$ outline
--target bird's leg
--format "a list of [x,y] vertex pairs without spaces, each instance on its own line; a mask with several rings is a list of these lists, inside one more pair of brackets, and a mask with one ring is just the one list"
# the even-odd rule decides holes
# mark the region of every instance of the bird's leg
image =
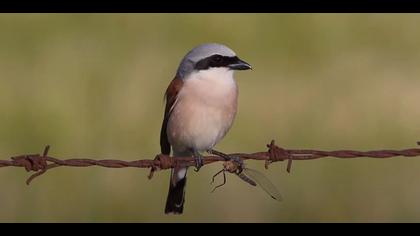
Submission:
[[210,149],[206,151],[210,154],[216,155],[225,159],[225,161],[228,161],[232,159],[229,155],[218,151],[213,149]]
[[206,151],[210,154],[216,155],[225,159],[225,161],[232,161],[238,163],[241,167],[243,164],[243,162],[239,157],[235,156],[231,156],[222,152],[212,149],[210,149]]
[[203,157],[197,150],[193,150],[193,156],[195,159],[196,164],[196,168],[195,171],[198,172],[199,170],[203,165]]

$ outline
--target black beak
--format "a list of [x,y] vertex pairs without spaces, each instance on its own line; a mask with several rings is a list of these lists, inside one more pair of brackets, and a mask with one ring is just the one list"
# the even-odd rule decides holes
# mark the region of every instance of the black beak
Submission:
[[252,69],[251,65],[244,61],[238,58],[235,61],[228,65],[229,68],[233,70],[245,70]]

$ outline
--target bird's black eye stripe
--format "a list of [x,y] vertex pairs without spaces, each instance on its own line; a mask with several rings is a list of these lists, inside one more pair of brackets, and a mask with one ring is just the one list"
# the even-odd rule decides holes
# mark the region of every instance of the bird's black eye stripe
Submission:
[[223,57],[219,55],[214,55],[212,58],[213,61],[217,63],[222,61],[223,59]]
[[234,63],[238,61],[238,57],[237,56],[231,57],[227,56],[223,56],[216,54],[203,59],[202,59],[195,64],[195,69],[198,70],[203,70],[208,69],[212,67],[228,67],[229,65]]

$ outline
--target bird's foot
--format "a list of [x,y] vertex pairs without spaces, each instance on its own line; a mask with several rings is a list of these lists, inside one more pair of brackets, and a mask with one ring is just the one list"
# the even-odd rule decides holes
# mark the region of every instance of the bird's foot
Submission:
[[209,152],[207,153],[221,157],[225,159],[225,161],[231,161],[235,162],[239,164],[241,164],[244,162],[237,156],[229,155],[219,151],[212,149],[207,150],[207,152]]
[[193,155],[195,159],[196,164],[195,167],[196,167],[194,171],[197,172],[200,170],[200,169],[204,164],[203,156],[198,152],[196,151],[194,151],[194,155]]

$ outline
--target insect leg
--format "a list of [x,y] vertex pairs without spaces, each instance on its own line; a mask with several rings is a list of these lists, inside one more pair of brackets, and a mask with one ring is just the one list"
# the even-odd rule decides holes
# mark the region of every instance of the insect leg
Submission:
[[214,183],[215,177],[219,176],[218,175],[224,171],[224,169],[221,170],[214,175],[213,175],[211,183],[212,185]]
[[218,188],[226,184],[226,176],[224,168],[222,171],[223,175],[223,183],[215,187],[214,188],[211,192],[212,193],[213,192]]

